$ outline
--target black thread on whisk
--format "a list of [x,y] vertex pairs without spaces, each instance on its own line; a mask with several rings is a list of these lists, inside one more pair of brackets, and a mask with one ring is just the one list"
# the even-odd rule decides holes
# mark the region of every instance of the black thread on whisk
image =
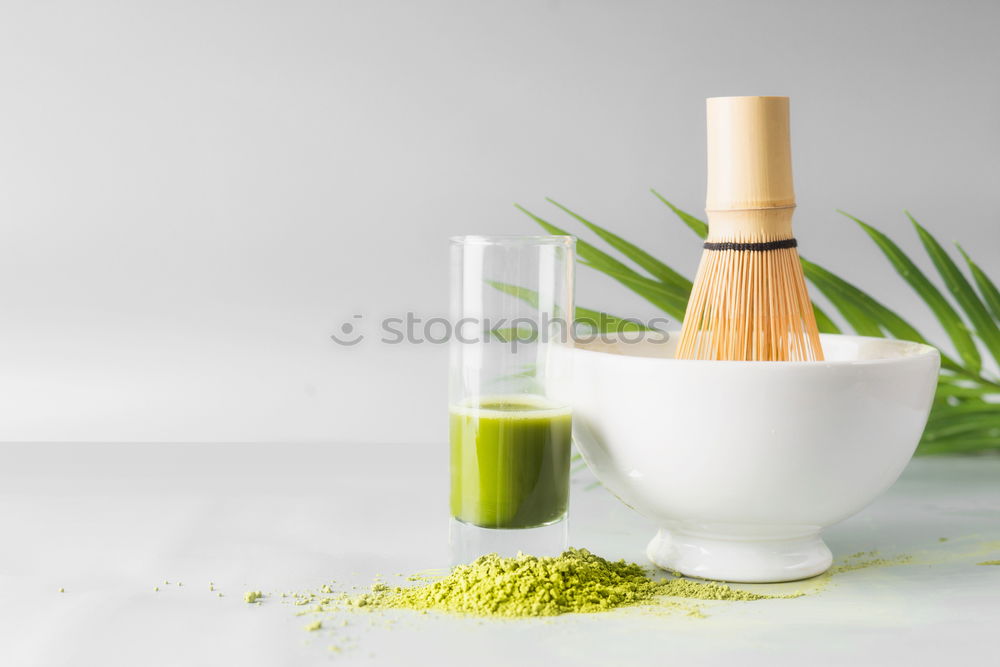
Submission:
[[796,238],[782,240],[777,241],[753,243],[721,242],[716,243],[710,242],[705,242],[703,248],[707,250],[720,251],[727,250],[759,252],[798,247]]

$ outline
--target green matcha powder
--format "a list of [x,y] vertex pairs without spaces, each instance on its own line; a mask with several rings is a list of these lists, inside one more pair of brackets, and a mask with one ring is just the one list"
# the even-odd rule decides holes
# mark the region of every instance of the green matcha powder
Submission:
[[567,613],[592,613],[648,602],[659,595],[704,600],[759,600],[776,597],[736,590],[722,584],[694,582],[680,578],[654,581],[641,566],[621,560],[612,562],[582,549],[571,548],[558,557],[538,557],[523,555],[513,558],[501,558],[495,554],[484,556],[470,564],[456,567],[445,577],[426,586],[410,587],[391,587],[377,582],[370,592],[347,599],[348,604],[355,607],[402,608],[423,611],[439,611],[491,617],[524,617],[551,616]]

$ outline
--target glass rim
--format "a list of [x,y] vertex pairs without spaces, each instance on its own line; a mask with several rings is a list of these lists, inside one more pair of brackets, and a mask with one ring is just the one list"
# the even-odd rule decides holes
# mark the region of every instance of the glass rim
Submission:
[[450,243],[454,245],[513,245],[536,246],[545,245],[560,246],[572,246],[576,241],[576,237],[571,235],[532,235],[501,234],[497,235],[461,235],[449,237]]

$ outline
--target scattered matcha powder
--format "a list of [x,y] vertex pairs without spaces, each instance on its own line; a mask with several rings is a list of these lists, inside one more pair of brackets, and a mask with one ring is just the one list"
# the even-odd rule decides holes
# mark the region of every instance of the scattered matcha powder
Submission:
[[1000,560],[987,560],[989,561],[984,561],[977,563],[977,565],[984,566],[989,566],[991,565],[1000,566]]
[[255,603],[260,601],[264,596],[263,592],[259,591],[249,591],[244,594],[244,601],[248,603]]
[[65,593],[65,589],[61,587],[59,590],[60,593]]
[[612,562],[595,555],[584,549],[570,549],[555,558],[520,555],[515,558],[501,558],[495,554],[484,556],[470,564],[456,567],[444,578],[425,586],[391,587],[381,582],[373,584],[370,591],[348,599],[347,603],[353,607],[402,608],[423,611],[433,610],[482,616],[511,617],[551,616],[566,613],[592,613],[647,602],[658,596],[668,596],[692,599],[746,601],[768,599],[776,597],[737,590],[718,583],[701,583],[683,579],[654,581],[642,566],[622,560]]
[[876,551],[870,551],[868,552],[859,552],[846,557],[841,564],[830,568],[827,575],[833,575],[845,572],[876,567],[899,565],[909,563],[914,559],[909,555],[901,555],[891,558],[878,557]]
[[318,620],[305,626],[305,630],[310,631],[316,631],[322,629],[322,622]]
[[697,582],[681,578],[661,581],[657,586],[657,594],[692,599],[707,600],[752,601],[777,598],[786,599],[801,597],[804,593],[797,593],[779,596],[759,594],[742,590],[738,590],[717,582]]

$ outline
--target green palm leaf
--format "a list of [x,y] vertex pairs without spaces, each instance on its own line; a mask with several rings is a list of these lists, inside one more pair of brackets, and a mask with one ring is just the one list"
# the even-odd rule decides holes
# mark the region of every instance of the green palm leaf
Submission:
[[604,333],[614,332],[616,333],[627,332],[650,331],[653,330],[635,320],[622,318],[599,311],[585,308],[577,308],[575,323],[589,326],[597,332]]
[[820,333],[826,333],[839,334],[843,332],[824,311],[813,302],[812,306],[818,329]]
[[[629,286],[622,276],[626,276],[633,281],[646,278],[618,260],[583,240],[577,239],[577,255],[590,266]],[[683,318],[684,309],[676,299],[665,299],[649,291],[638,294],[679,321]],[[552,235],[570,235],[566,231],[543,219],[519,205],[514,205]]]
[[[590,326],[602,333],[613,331],[620,332],[649,331],[649,328],[636,321],[608,314],[602,311],[576,306],[574,323]],[[511,284],[494,281],[485,281],[492,287],[500,291],[520,299],[535,308],[538,308],[538,294],[535,290]]]
[[932,311],[950,338],[966,368],[973,373],[979,373],[982,365],[981,358],[970,331],[953,307],[908,256],[890,239],[883,233],[859,219],[844,212],[839,212],[854,221],[867,233],[883,252],[900,275],[915,289]]
[[[857,332],[863,335],[882,336],[884,331],[895,338],[923,343],[928,341],[913,327],[894,312],[853,285],[824,268],[804,258],[800,258],[806,276],[834,305]],[[878,332],[865,333],[874,330]]]
[[589,228],[611,246],[620,252],[661,282],[676,288],[679,293],[683,293],[686,302],[692,286],[692,282],[678,272],[640,248],[579,215],[556,201],[548,198],[549,202],[561,209]]
[[704,240],[708,234],[708,225],[703,221],[678,208],[654,189],[650,190],[659,200],[665,204],[697,235]]
[[946,425],[938,425],[925,441],[929,443],[953,439],[959,435],[966,435],[972,433],[978,434],[980,437],[993,435],[1000,438],[1000,410],[993,409],[992,414],[985,414],[974,417],[967,416]]
[[952,420],[985,414],[989,414],[1000,416],[1000,404],[996,404],[986,403],[982,401],[974,401],[952,406],[952,404],[931,414],[928,420],[928,425],[932,426],[949,423]]
[[870,315],[868,309],[852,295],[848,294],[817,265],[812,264],[801,257],[804,273],[817,288],[831,303],[857,333],[863,335],[879,337],[883,336],[882,330],[875,318]]
[[932,235],[907,212],[906,214],[914,226],[927,252],[942,278],[946,286],[967,316],[975,331],[997,362],[1000,363],[1000,331],[984,305],[978,297],[970,284],[951,258]]
[[971,438],[966,435],[958,435],[951,439],[925,443],[921,444],[916,451],[918,455],[949,455],[967,453],[975,453],[983,451],[994,450],[1000,447],[1000,436],[988,432],[981,437]]
[[960,245],[956,244],[956,246],[965,259],[968,265],[979,290],[990,309],[995,319],[1000,321],[1000,291],[985,273],[969,256]]
[[946,399],[950,397],[963,398],[971,398],[980,399],[991,394],[996,393],[996,388],[988,385],[976,385],[972,386],[952,384],[940,382],[935,397],[937,400]]
[[[644,276],[619,272],[613,269],[598,269],[607,275],[617,280],[631,289],[636,293],[650,300],[657,299],[668,301],[683,312],[688,299],[688,295],[668,285]],[[583,261],[582,265],[592,268],[598,268],[589,262]]]

